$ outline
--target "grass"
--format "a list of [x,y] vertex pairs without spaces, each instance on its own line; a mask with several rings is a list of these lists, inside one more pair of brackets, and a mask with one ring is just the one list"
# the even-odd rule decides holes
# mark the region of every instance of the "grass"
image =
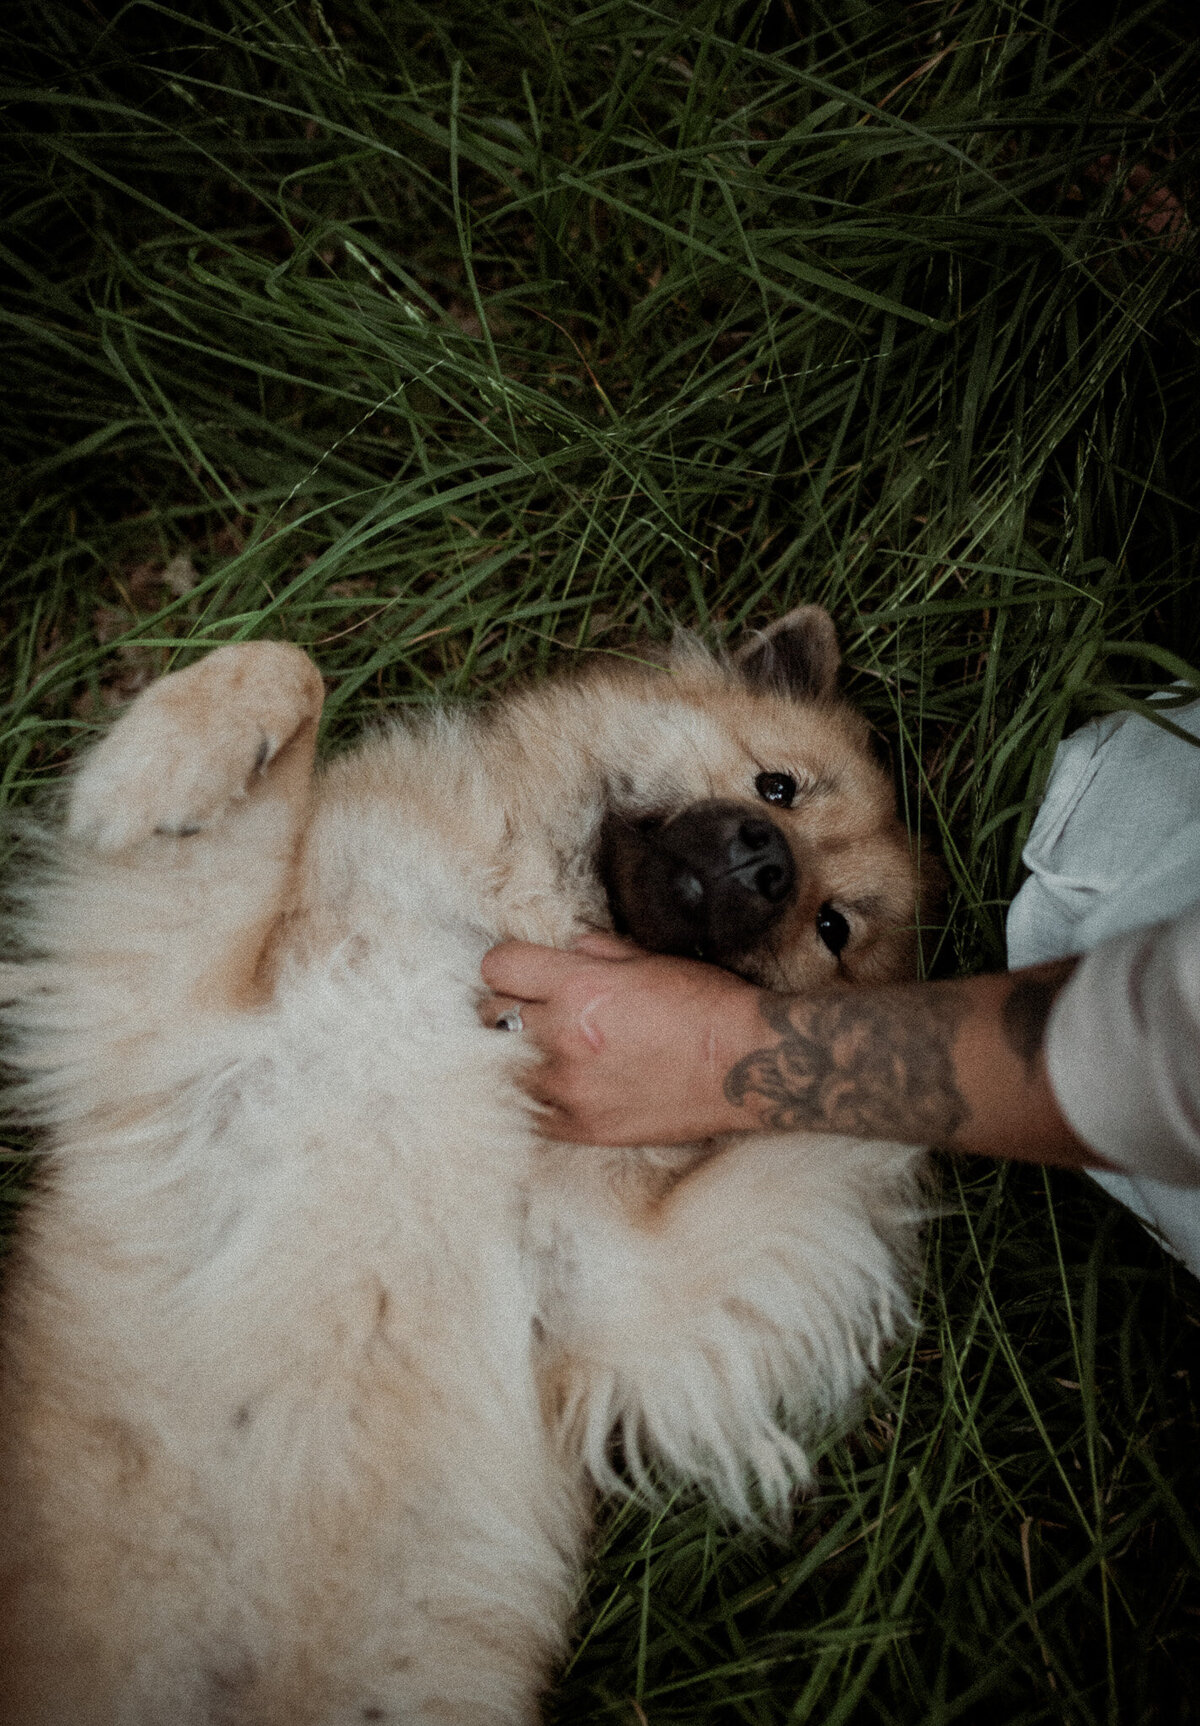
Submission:
[[[839,619],[853,695],[895,740],[913,824],[928,827],[951,879],[941,970],[1003,963],[1002,917],[1057,739],[1078,720],[1199,675],[1196,244],[1157,240],[1121,195],[1136,164],[1196,209],[1200,50],[1184,4],[739,4],[466,0],[163,4],[13,0],[0,23],[7,107],[4,256],[3,789],[12,804],[38,796],[116,706],[156,674],[226,640],[280,634],[311,649],[329,681],[328,745],[397,704],[485,698],[510,680],[691,624],[715,639],[817,598]],[[930,1234],[924,1327],[859,1432],[827,1450],[817,1491],[785,1543],[729,1534],[695,1503],[612,1506],[555,1706],[561,1722],[1182,1723],[1197,1720],[1191,1675],[1200,1627],[1200,1290],[1099,1193],[1073,1177],[950,1167],[950,1209]],[[20,1155],[0,1168],[1,1193],[18,1193]]]

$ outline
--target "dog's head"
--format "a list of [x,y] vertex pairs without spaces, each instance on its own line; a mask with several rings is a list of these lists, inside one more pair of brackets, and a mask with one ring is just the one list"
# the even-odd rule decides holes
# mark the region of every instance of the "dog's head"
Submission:
[[897,816],[892,776],[880,762],[865,721],[835,694],[840,653],[831,619],[820,607],[806,606],[749,640],[723,664],[686,643],[675,649],[665,681],[651,676],[624,736],[624,759],[606,764],[607,790],[596,861],[614,927],[650,951],[703,958],[767,986],[800,989],[840,980],[884,981],[913,973],[920,908],[919,858]]
[[704,958],[767,987],[801,990],[840,981],[884,981],[912,975],[924,872],[928,899],[931,875],[897,817],[891,773],[879,761],[868,724],[835,692],[840,652],[827,612],[807,605],[751,637],[731,656],[717,659],[688,637],[679,639],[663,666],[605,659],[581,677],[538,684],[494,711],[492,736],[503,758],[508,849],[505,932],[536,940],[569,941],[580,926],[613,927],[650,951]]

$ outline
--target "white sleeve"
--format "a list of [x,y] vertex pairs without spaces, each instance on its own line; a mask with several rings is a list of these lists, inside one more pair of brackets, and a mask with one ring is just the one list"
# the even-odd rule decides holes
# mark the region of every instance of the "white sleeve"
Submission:
[[1179,1186],[1200,1186],[1200,907],[1198,903],[1180,917],[1107,940],[1085,955],[1056,1000],[1047,1029],[1045,1048],[1049,1080],[1063,1114],[1079,1138],[1124,1172]]

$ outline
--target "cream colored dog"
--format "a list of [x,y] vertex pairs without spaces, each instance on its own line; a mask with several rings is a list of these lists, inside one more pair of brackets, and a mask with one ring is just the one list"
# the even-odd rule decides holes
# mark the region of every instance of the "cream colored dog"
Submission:
[[832,694],[838,651],[825,613],[805,607],[724,663],[685,643],[661,670],[624,664],[536,687],[476,713],[394,725],[312,775],[322,680],[304,653],[278,642],[226,647],[145,691],[80,767],[51,863],[25,895],[26,963],[10,969],[19,1107],[44,1129],[49,1153],[10,1265],[4,1328],[1,1718],[11,1726],[337,1726],[529,1722],[565,1643],[597,1487],[612,1487],[614,1438],[636,1480],[652,1465],[699,1484],[735,1515],[783,1506],[807,1471],[803,1437],[843,1416],[907,1313],[906,1266],[919,1211],[917,1154],[889,1144],[773,1136],[678,1150],[603,1151],[540,1141],[517,1081],[529,1047],[478,1022],[480,957],[500,937],[567,945],[586,928],[628,928],[648,946],[707,955],[770,987],[906,975],[912,964],[916,871],[862,721]]

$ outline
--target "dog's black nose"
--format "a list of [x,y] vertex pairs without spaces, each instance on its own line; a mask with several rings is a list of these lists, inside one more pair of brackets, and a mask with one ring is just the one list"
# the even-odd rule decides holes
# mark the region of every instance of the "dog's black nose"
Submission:
[[602,837],[601,866],[615,926],[652,951],[702,957],[718,964],[733,965],[764,937],[795,894],[796,872],[789,843],[774,822],[737,804],[717,801],[693,805],[665,823],[632,823],[614,815],[607,819]]
[[794,885],[794,866],[790,850],[784,837],[771,821],[760,817],[744,817],[728,837],[727,848],[729,871],[748,891],[759,895],[772,905],[780,903],[790,894]]

